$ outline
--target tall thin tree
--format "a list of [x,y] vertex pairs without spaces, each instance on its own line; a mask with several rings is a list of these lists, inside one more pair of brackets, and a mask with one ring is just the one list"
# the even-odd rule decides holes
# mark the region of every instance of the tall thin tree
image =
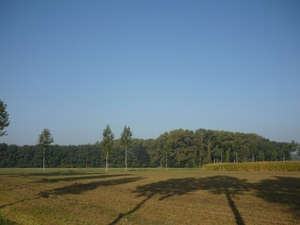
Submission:
[[112,132],[109,125],[107,125],[105,129],[103,131],[103,139],[101,143],[101,144],[103,148],[106,152],[106,172],[108,172],[108,156],[111,151],[113,147],[114,134]]
[[54,140],[50,132],[50,130],[45,128],[39,136],[37,144],[39,147],[43,149],[43,173],[45,170],[45,151],[50,145],[50,144],[54,142]]
[[127,151],[128,147],[132,142],[132,137],[133,135],[131,130],[129,126],[128,127],[125,125],[124,129],[121,135],[121,145],[124,145],[125,147],[125,163],[126,173],[127,171],[127,167],[128,169],[127,163],[127,159],[128,159],[127,155]]
[[7,135],[6,132],[7,131],[3,131],[5,127],[8,127],[10,123],[9,119],[9,115],[6,111],[6,106],[7,106],[4,102],[0,100],[0,137],[6,135]]
[[165,167],[167,171],[168,165],[168,154],[170,153],[171,149],[171,145],[168,139],[165,143],[163,148],[165,152]]

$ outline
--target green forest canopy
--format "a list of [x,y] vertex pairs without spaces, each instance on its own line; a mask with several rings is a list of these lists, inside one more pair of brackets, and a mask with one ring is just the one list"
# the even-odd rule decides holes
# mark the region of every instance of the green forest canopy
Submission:
[[[247,134],[246,133],[212,130],[200,129],[195,131],[178,129],[162,134],[157,139],[133,139],[131,144],[128,147],[128,167],[165,167],[166,155],[168,159],[168,167],[172,168],[195,167],[199,167],[204,164],[216,162],[240,162],[263,161],[280,161],[291,160],[291,153],[299,149],[299,144],[294,142],[275,142],[253,133]],[[67,146],[55,145],[50,146],[46,152],[46,167],[56,168],[58,167],[71,168],[75,167],[79,168],[90,167],[105,167],[105,154],[100,143],[96,142],[95,144],[81,145],[77,146],[71,145]],[[0,167],[42,167],[42,150],[36,146],[23,145],[25,146],[9,145],[2,143],[0,146]],[[125,147],[120,143],[120,139],[113,140],[113,149],[110,154],[109,159],[110,167],[124,167],[125,153]]]

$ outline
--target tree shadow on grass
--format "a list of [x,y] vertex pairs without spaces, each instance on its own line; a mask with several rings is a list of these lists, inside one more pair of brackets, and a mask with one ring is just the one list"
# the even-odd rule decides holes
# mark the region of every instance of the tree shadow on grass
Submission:
[[161,181],[141,186],[138,186],[134,192],[139,197],[144,196],[145,198],[142,202],[137,205],[131,210],[125,214],[121,214],[111,223],[109,225],[117,224],[122,218],[131,214],[136,211],[151,198],[156,195],[160,195],[159,200],[163,200],[170,197],[183,195],[190,194],[195,191],[200,190],[207,190],[214,194],[225,194],[229,204],[235,216],[236,224],[241,225],[245,224],[233,200],[233,196],[241,193],[244,191],[250,190],[248,189],[249,184],[244,180],[239,179],[234,177],[226,176],[213,176],[215,177],[201,178],[203,179],[192,178],[170,179],[165,181]]
[[94,175],[88,174],[81,176],[75,175],[71,174],[73,175],[68,175],[64,177],[54,178],[42,178],[41,180],[35,181],[33,182],[40,183],[55,183],[61,181],[71,181],[86,180],[91,179],[108,178],[115,177],[128,176],[132,176],[132,174],[108,174],[98,175],[100,174]]
[[[10,206],[14,205],[18,203],[22,203],[27,201],[34,200],[40,198],[40,196],[32,198],[25,198],[21,200],[16,201],[12,203],[5,204],[0,206],[0,209]],[[1,222],[0,225],[2,225]]]
[[290,177],[285,177],[275,176],[274,179],[266,179],[252,185],[252,187],[256,192],[256,197],[262,198],[266,201],[273,203],[282,204],[288,205],[290,208],[289,213],[293,213],[296,217],[300,218],[300,178]]
[[65,186],[60,188],[56,188],[52,190],[40,192],[39,196],[43,197],[44,198],[48,198],[50,194],[51,195],[56,195],[75,194],[81,194],[85,192],[93,190],[101,186],[106,186],[119,185],[137,181],[144,178],[140,177],[131,177],[129,178],[124,178],[109,180],[102,181],[98,181],[86,183],[77,183],[77,182],[71,185]]
[[287,205],[291,208],[286,213],[293,213],[295,216],[300,218],[300,178],[290,177],[283,177],[277,176],[272,179],[266,179],[256,183],[249,183],[247,180],[229,176],[211,176],[213,177],[201,178],[192,178],[170,179],[165,181],[161,181],[141,186],[138,186],[134,192],[139,197],[143,196],[146,198],[138,204],[131,210],[124,214],[120,214],[110,225],[116,224],[123,218],[135,212],[151,198],[156,195],[160,196],[159,200],[163,200],[170,197],[191,194],[195,191],[200,190],[206,190],[213,194],[220,195],[222,194],[226,196],[228,204],[233,212],[235,219],[237,225],[243,225],[245,223],[234,201],[235,196],[241,195],[245,192],[250,191],[254,191],[256,197],[262,198],[264,200],[273,203]]
[[189,192],[197,190],[194,183],[198,181],[194,178],[185,178],[181,179],[170,179],[166,181],[161,181],[141,186],[137,186],[136,191],[132,191],[137,194],[137,197],[145,196],[146,198],[138,204],[131,210],[124,214],[120,213],[118,217],[112,222],[108,225],[113,225],[118,223],[122,218],[127,216],[135,212],[151,198],[155,195],[158,194],[162,195],[159,200],[163,200],[164,199],[175,195],[179,195],[186,194]]
[[240,225],[244,225],[245,223],[238,209],[237,208],[233,199],[236,195],[243,194],[243,192],[251,190],[250,189],[250,184],[244,179],[240,179],[235,177],[225,176],[215,176],[213,177],[203,178],[199,180],[199,189],[203,190],[207,190],[211,193],[220,195],[221,194],[225,194],[226,197],[229,205],[235,217],[236,224]]
[[[75,183],[71,185],[65,186],[60,188],[56,188],[52,190],[44,191],[40,192],[36,197],[30,198],[25,198],[21,200],[19,200],[15,202],[3,205],[0,205],[0,209],[17,204],[17,203],[21,203],[41,198],[47,198],[51,195],[55,195],[76,194],[81,194],[85,192],[93,190],[101,186],[107,186],[120,185],[128,183],[137,181],[143,179],[142,177],[131,177],[127,178],[124,178],[109,180],[93,182],[85,183]],[[106,176],[104,177],[108,177],[110,176]]]
[[15,174],[11,174],[11,176],[21,176],[25,177],[38,176],[48,177],[57,176],[66,176],[71,175],[69,176],[82,175],[99,175],[99,173],[95,172],[71,172],[73,171],[67,172],[68,171],[64,172],[43,172],[27,173],[23,173],[23,172],[13,175]]

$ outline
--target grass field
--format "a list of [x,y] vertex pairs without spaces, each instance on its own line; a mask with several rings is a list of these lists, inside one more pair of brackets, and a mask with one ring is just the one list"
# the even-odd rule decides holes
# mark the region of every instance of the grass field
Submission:
[[41,173],[41,169],[0,169],[0,224],[135,224],[157,225],[162,224],[287,224],[299,224],[300,218],[300,172],[220,172],[195,170],[132,170],[126,173],[123,169],[114,169],[105,174],[103,169],[47,169],[45,174]]

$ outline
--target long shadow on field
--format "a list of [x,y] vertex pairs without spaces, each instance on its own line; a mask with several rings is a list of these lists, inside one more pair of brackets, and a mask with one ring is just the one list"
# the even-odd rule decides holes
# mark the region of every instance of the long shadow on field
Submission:
[[206,190],[207,190],[211,193],[216,194],[225,194],[226,197],[229,205],[235,217],[236,224],[240,225],[244,225],[245,223],[243,219],[234,202],[233,198],[237,195],[250,190],[249,187],[250,185],[246,180],[228,176],[213,176],[215,177],[202,178],[199,182],[199,189]]
[[[10,203],[3,205],[0,206],[0,209],[10,206],[14,205],[18,203],[22,203],[26,201],[29,201],[34,200],[40,198],[40,195],[39,197],[31,198],[25,198],[21,200],[16,201],[12,203]],[[0,225],[1,225],[1,219],[0,221]]]
[[96,189],[98,187],[102,186],[106,186],[119,185],[137,181],[144,178],[140,177],[132,177],[130,178],[124,178],[109,180],[102,181],[98,181],[86,183],[77,183],[77,182],[71,185],[65,186],[60,188],[56,188],[52,190],[40,192],[39,196],[43,197],[44,198],[48,198],[50,194],[51,195],[55,195],[74,194],[79,194]]
[[81,173],[81,176],[75,175],[71,174],[73,175],[65,175],[64,177],[54,178],[42,178],[42,179],[38,181],[34,181],[34,182],[41,183],[53,183],[61,181],[76,181],[81,180],[96,179],[103,178],[118,177],[125,176],[129,176],[132,174],[106,174],[98,175],[100,174],[94,175],[89,174],[83,175]]
[[121,214],[111,223],[109,225],[117,224],[122,218],[131,214],[136,211],[151,198],[155,195],[159,195],[160,196],[159,200],[163,200],[170,197],[177,195],[179,196],[182,195],[190,194],[194,191],[199,190],[207,190],[214,194],[225,194],[229,204],[235,216],[236,224],[241,225],[245,224],[233,200],[233,197],[238,194],[242,194],[243,191],[249,190],[249,184],[244,180],[239,179],[234,177],[226,176],[213,176],[215,177],[201,178],[202,179],[192,178],[170,179],[165,181],[161,181],[137,187],[136,191],[133,191],[138,195],[136,197],[145,196],[145,199],[131,210],[125,214]]
[[99,173],[93,172],[94,173],[86,172],[87,173],[83,172],[75,172],[69,171],[71,172],[48,172],[42,173],[44,172],[34,173],[20,173],[15,175],[17,176],[21,175],[25,177],[36,176],[50,177],[53,176],[66,176],[71,175],[69,176],[81,175],[85,175],[83,174],[90,175],[99,175]]
[[283,204],[287,205],[291,208],[287,213],[293,213],[296,217],[300,218],[300,178],[290,177],[285,177],[275,176],[274,179],[269,179],[263,180],[257,183],[252,185],[252,187],[256,192],[256,196],[265,200],[272,203]]
[[266,179],[254,184],[247,182],[247,180],[229,176],[211,176],[213,177],[201,178],[192,178],[170,179],[165,181],[161,181],[141,186],[138,186],[134,192],[139,197],[143,196],[146,198],[138,204],[131,210],[124,214],[120,214],[110,225],[116,224],[123,218],[133,213],[143,206],[149,199],[156,195],[160,196],[159,200],[163,200],[170,197],[190,194],[197,190],[206,190],[213,194],[221,195],[222,193],[226,196],[228,203],[234,215],[235,219],[237,225],[243,225],[245,223],[234,201],[235,196],[243,194],[243,192],[252,191],[254,192],[256,197],[262,198],[266,201],[279,204],[287,205],[291,208],[285,213],[293,213],[295,216],[300,218],[300,178],[290,177],[283,177],[277,176],[272,179]]

